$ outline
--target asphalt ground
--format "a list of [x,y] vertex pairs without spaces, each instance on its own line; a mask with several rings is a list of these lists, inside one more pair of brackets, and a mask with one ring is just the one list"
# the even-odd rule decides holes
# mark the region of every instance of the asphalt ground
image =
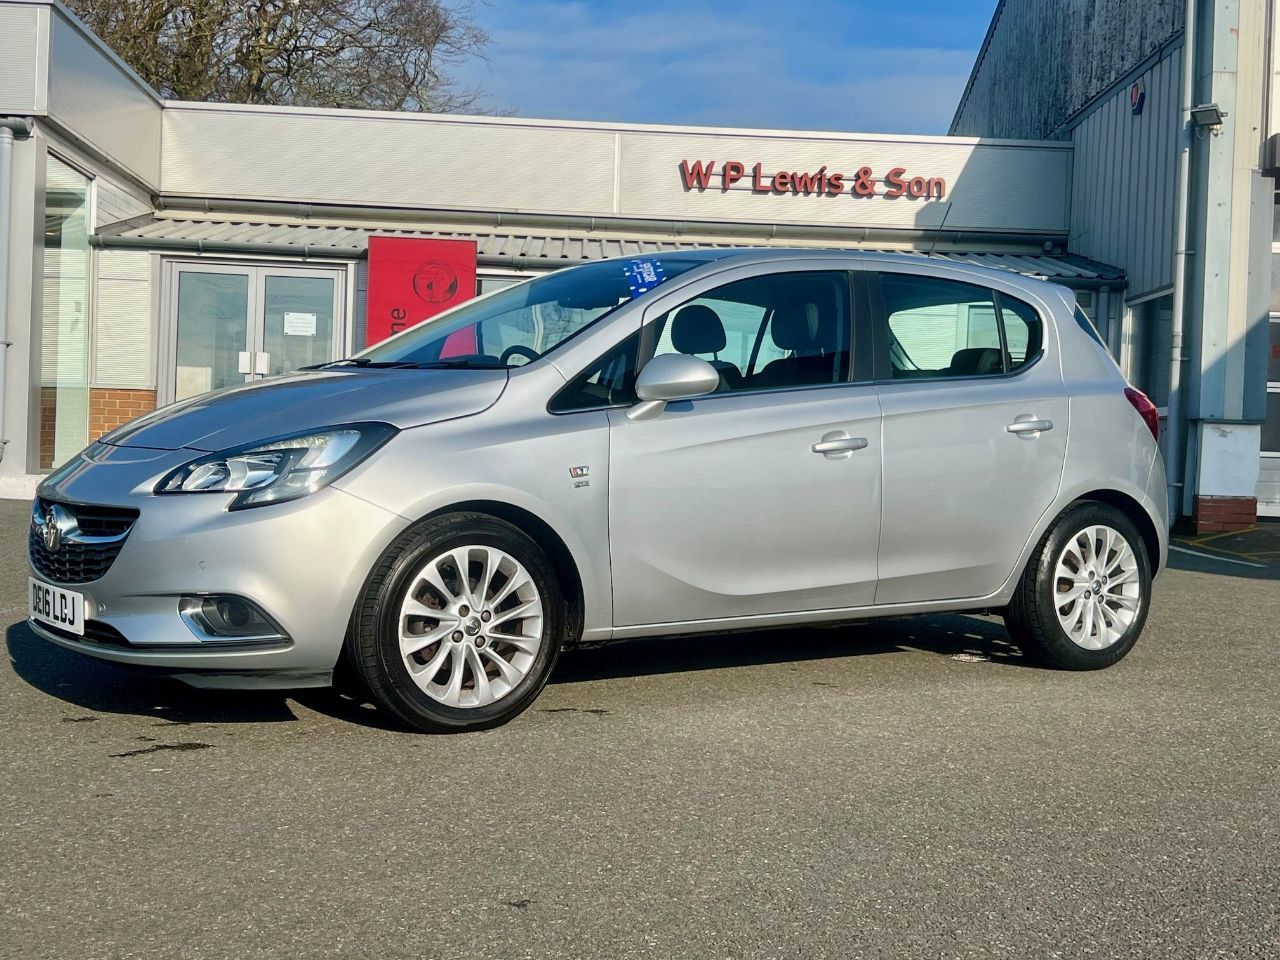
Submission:
[[323,691],[284,695],[202,692],[84,659],[38,640],[24,625],[26,504],[0,501],[0,599],[9,656],[0,669],[0,956],[31,958],[362,957],[803,958],[1280,957],[1280,570],[1178,554],[1159,579],[1145,636],[1125,662],[1098,674],[1069,674],[1028,667],[995,619],[924,616],[841,628],[637,642],[568,654],[541,699],[511,726],[480,734],[436,738],[400,731],[375,712]]

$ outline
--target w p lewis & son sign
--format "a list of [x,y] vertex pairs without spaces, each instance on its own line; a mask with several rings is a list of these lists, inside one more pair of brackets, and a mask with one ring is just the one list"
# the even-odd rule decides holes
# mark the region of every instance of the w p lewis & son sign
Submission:
[[826,164],[815,171],[766,170],[759,161],[750,167],[739,161],[696,161],[682,160],[679,166],[685,192],[747,190],[756,194],[833,197],[847,194],[857,197],[881,196],[891,198],[943,200],[947,188],[944,178],[912,175],[903,167],[894,167],[879,175],[871,166],[862,166],[853,174],[829,170]]

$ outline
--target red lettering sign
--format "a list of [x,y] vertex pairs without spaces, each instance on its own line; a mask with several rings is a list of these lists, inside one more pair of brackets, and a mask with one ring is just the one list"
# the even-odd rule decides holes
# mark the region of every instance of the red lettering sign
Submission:
[[376,237],[370,237],[366,323],[366,345],[371,345],[428,319],[459,303],[474,297],[476,289],[476,244],[472,241],[402,237]]
[[[876,174],[870,166],[859,167],[853,175],[830,171],[826,164],[815,170],[766,170],[764,163],[756,162],[750,166],[750,181],[736,189],[756,194],[832,197],[847,194],[857,197],[882,196],[891,199],[901,198],[931,200],[942,200],[947,192],[944,178],[913,175],[905,167],[894,167],[883,174]],[[718,176],[721,193],[731,190],[745,177],[748,166],[744,162],[733,160],[720,162],[717,169],[717,161],[681,160],[679,173],[686,192],[706,192]]]

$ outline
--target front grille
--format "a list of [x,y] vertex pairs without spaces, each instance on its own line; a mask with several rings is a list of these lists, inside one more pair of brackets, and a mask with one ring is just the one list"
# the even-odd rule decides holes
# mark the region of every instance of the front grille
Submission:
[[128,648],[132,646],[124,636],[115,628],[101,621],[86,620],[84,636],[75,634],[63,628],[43,622],[39,624],[41,629],[70,641],[105,646]]
[[[70,504],[37,498],[33,505],[32,520],[29,530],[29,555],[32,566],[42,578],[59,583],[86,583],[104,576],[118,555],[139,513],[136,509]],[[66,521],[57,549],[50,551],[43,535],[43,526],[55,506]]]

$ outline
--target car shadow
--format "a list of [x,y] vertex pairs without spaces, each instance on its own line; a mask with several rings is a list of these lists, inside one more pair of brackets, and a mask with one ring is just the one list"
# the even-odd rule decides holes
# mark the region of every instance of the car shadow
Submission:
[[[556,685],[616,678],[887,654],[911,651],[984,660],[999,664],[1022,665],[1026,662],[1000,622],[974,616],[948,615],[872,621],[842,626],[637,639],[566,651],[550,681]],[[7,627],[6,644],[14,674],[35,689],[73,706],[92,712],[153,717],[173,725],[266,723],[298,720],[292,702],[332,718],[382,730],[403,731],[404,727],[351,692],[328,689],[268,691],[203,690],[168,677],[83,656],[37,637],[22,620]]]
[[599,646],[568,650],[560,661],[550,683],[571,683],[626,677],[910,652],[919,652],[1017,666],[1033,666],[997,619],[968,615],[933,615],[864,621],[834,626],[774,629],[718,634],[685,635],[609,642]]
[[282,722],[298,720],[291,701],[336,719],[387,730],[402,730],[394,721],[349,694],[332,689],[246,691],[198,689],[161,674],[101,661],[65,649],[36,636],[22,620],[7,627],[6,644],[13,671],[24,682],[48,695],[85,710],[103,713],[154,717],[174,725],[221,723],[233,724]]

